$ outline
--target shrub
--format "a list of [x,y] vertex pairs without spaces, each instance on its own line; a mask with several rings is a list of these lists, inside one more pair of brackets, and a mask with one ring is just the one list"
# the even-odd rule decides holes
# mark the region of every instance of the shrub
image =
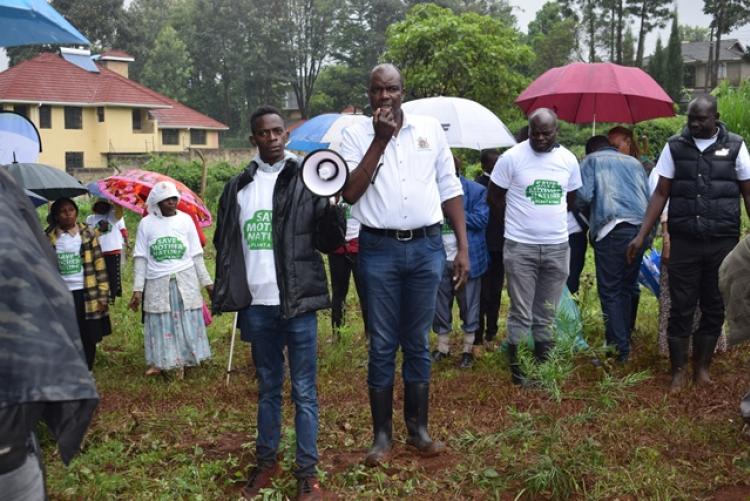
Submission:
[[643,153],[652,159],[656,160],[667,140],[671,136],[680,132],[686,122],[686,118],[683,114],[674,117],[654,119],[637,124],[634,128],[634,133],[640,138],[645,136],[647,148],[643,147],[644,142],[639,140],[639,145]]
[[718,106],[721,119],[727,126],[729,130],[746,138],[750,138],[750,82],[746,79],[738,88],[730,88],[726,81],[722,82],[714,92],[718,100]]

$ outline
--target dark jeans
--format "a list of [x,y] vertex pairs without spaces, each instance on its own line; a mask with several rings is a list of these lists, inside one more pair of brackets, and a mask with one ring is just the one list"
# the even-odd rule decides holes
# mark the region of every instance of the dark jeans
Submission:
[[569,273],[567,281],[567,287],[572,294],[578,293],[580,284],[580,276],[584,267],[587,247],[587,239],[586,232],[582,231],[569,235],[570,256]]
[[245,338],[249,335],[253,360],[256,370],[259,396],[257,422],[256,458],[259,466],[267,466],[275,462],[281,435],[282,390],[284,379],[284,348],[288,348],[289,364],[292,387],[292,399],[295,405],[296,453],[296,477],[303,478],[315,476],[315,468],[318,461],[317,439],[319,418],[316,384],[317,352],[317,318],[314,312],[306,313],[287,320],[280,319],[280,306],[251,306],[240,312],[239,324]]
[[503,254],[502,250],[489,252],[489,257],[488,268],[481,278],[481,288],[479,322],[479,326],[475,336],[474,345],[482,345],[485,340],[490,340],[495,338],[497,333],[499,314],[504,277]]
[[344,311],[345,303],[349,288],[350,280],[350,275],[354,276],[355,287],[359,298],[360,307],[363,321],[363,325],[367,326],[366,300],[360,274],[358,268],[358,255],[355,253],[345,253],[343,254],[329,254],[328,258],[331,281],[332,295],[332,326],[335,330],[345,324]]
[[737,237],[717,238],[706,240],[692,239],[671,235],[671,253],[668,266],[671,307],[668,328],[668,337],[681,338],[690,337],[692,331],[694,311],[700,299],[701,316],[700,325],[695,334],[699,336],[719,337],[724,320],[724,304],[718,286],[718,270],[724,258],[734,247],[738,241]]
[[434,316],[437,291],[442,275],[446,258],[441,236],[437,234],[407,241],[400,241],[388,236],[362,231],[359,237],[359,265],[364,284],[368,311],[368,321],[367,330],[370,337],[368,371],[368,385],[375,389],[383,389],[394,386],[396,351],[400,345],[403,352],[402,376],[405,383],[422,383],[429,382],[431,370],[428,335]]
[[626,260],[626,252],[629,243],[636,235],[641,227],[626,223],[621,223],[602,239],[594,243],[597,285],[605,324],[605,337],[607,345],[617,347],[619,360],[627,360],[630,352],[630,343],[632,308],[633,292],[637,281],[643,250],[638,254],[630,265]]

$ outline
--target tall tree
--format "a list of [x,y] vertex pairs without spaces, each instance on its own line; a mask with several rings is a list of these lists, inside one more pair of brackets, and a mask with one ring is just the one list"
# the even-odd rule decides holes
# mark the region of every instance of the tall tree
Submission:
[[175,100],[182,101],[187,100],[187,90],[189,78],[192,73],[192,62],[185,43],[180,39],[178,34],[172,26],[167,25],[159,33],[155,40],[154,45],[143,68],[141,82],[145,85]]
[[665,27],[671,14],[672,0],[627,0],[627,9],[628,13],[636,18],[638,25],[638,39],[635,62],[635,66],[642,67],[644,54],[645,40],[647,34],[657,28],[661,29]]
[[715,88],[718,83],[719,59],[722,36],[728,33],[737,26],[746,23],[750,17],[750,0],[704,0],[704,13],[712,16],[711,26],[714,34],[713,43],[713,64],[710,69],[711,79],[711,86]]
[[679,29],[683,42],[705,42],[709,41],[709,28],[700,26],[680,25]]
[[597,51],[600,41],[601,30],[607,25],[608,17],[606,14],[606,5],[600,0],[557,0],[562,5],[564,14],[574,19],[578,25],[578,36],[582,41],[585,48],[583,56],[588,62],[595,62],[600,60]]
[[635,45],[636,41],[632,31],[632,27],[629,23],[626,28],[625,33],[623,37],[623,47],[622,64],[626,66],[633,66],[635,63],[635,55],[636,49]]
[[664,78],[665,78],[664,85],[665,90],[675,102],[679,102],[681,95],[683,84],[683,63],[681,47],[681,37],[679,27],[677,10],[675,10],[673,17],[670,35],[665,54],[665,58],[664,65],[665,69]]
[[538,75],[551,68],[567,64],[570,60],[576,45],[576,23],[573,18],[565,16],[559,2],[549,1],[538,10],[534,19],[528,24],[528,39],[537,57],[532,66],[533,75]]
[[535,56],[530,48],[519,41],[520,33],[494,18],[473,13],[455,14],[449,10],[432,4],[421,4],[409,10],[404,21],[392,25],[387,32],[387,50],[382,59],[398,65],[403,75],[408,96],[414,98],[442,95],[465,97],[481,103],[502,116],[518,113],[512,102],[528,83],[528,79],[520,73],[520,69]]
[[665,58],[665,54],[661,38],[660,36],[657,40],[655,50],[648,62],[647,71],[657,83],[664,87],[665,83],[665,75],[666,71]]

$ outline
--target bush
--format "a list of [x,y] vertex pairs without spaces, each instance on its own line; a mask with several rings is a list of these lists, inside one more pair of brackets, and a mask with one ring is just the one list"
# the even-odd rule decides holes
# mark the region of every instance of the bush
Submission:
[[654,119],[637,124],[634,128],[634,132],[638,138],[645,137],[646,141],[638,141],[643,154],[654,160],[656,160],[662,149],[669,137],[681,131],[686,122],[686,118],[683,114],[674,117]]
[[718,106],[721,119],[727,126],[730,131],[740,135],[744,138],[750,138],[750,82],[746,80],[737,88],[731,88],[724,80],[714,92],[718,100]]

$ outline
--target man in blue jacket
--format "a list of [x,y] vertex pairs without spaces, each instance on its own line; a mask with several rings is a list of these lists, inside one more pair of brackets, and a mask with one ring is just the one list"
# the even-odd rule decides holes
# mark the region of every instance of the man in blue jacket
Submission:
[[577,193],[577,203],[580,209],[590,208],[590,238],[593,242],[598,292],[605,324],[605,337],[607,345],[616,349],[618,362],[627,362],[630,351],[630,336],[632,292],[636,285],[643,250],[629,264],[626,259],[626,250],[630,241],[637,235],[642,223],[649,198],[648,179],[640,162],[632,156],[621,153],[609,143],[606,136],[594,136],[587,142],[586,149],[590,152],[581,163],[582,186]]
[[450,223],[444,220],[443,229],[443,243],[446,254],[446,263],[442,279],[437,292],[435,315],[433,322],[433,330],[438,336],[438,349],[432,353],[433,361],[439,361],[449,357],[450,345],[449,337],[452,330],[452,309],[454,296],[458,301],[464,336],[462,357],[459,364],[462,369],[472,368],[474,361],[472,350],[479,323],[482,276],[488,268],[488,253],[485,234],[489,218],[489,208],[486,202],[486,188],[475,182],[468,180],[461,173],[461,161],[454,156],[454,161],[464,194],[463,200],[469,249],[470,271],[468,280],[462,288],[455,290],[453,283],[453,262],[457,253],[457,240]]

